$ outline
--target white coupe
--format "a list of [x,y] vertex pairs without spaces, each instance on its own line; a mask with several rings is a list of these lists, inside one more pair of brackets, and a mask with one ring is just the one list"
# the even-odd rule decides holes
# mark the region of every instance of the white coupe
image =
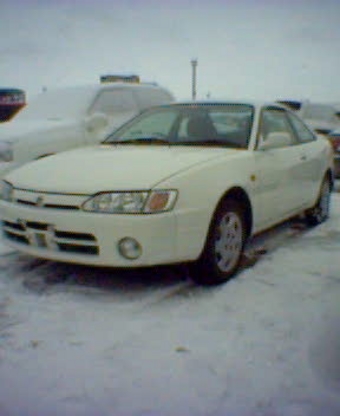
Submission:
[[228,280],[237,271],[245,244],[253,235],[296,215],[303,213],[310,224],[317,224],[328,218],[330,196],[333,183],[333,156],[329,141],[318,137],[294,114],[279,104],[246,102],[191,102],[159,106],[145,111],[122,126],[98,146],[68,151],[30,163],[10,173],[3,182],[0,205],[3,235],[6,242],[22,252],[47,259],[92,265],[129,268],[164,264],[187,263],[191,266],[192,279],[199,284],[217,284]]

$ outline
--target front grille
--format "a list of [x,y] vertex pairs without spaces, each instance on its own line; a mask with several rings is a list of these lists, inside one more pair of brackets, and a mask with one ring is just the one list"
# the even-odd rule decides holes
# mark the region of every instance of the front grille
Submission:
[[8,227],[12,228],[16,230],[24,231],[25,228],[24,227],[21,223],[15,223],[7,221],[3,221],[3,227]]
[[31,206],[36,206],[36,203],[35,202],[26,200],[18,199],[16,202],[19,204]]
[[55,233],[57,238],[64,238],[78,240],[95,241],[95,237],[93,235],[85,233],[79,233],[60,231],[56,231]]
[[40,205],[34,201],[19,199],[15,200],[18,204],[25,205],[33,207],[36,207],[50,209],[69,210],[80,210],[79,206],[62,204],[54,204],[48,203]]
[[38,222],[28,222],[30,221],[26,222],[26,227],[36,230],[47,230],[48,226],[47,224]]
[[78,194],[72,194],[54,193],[31,191],[15,188],[13,194],[13,202],[19,205],[33,208],[58,210],[79,211],[81,207],[84,202],[88,197],[88,195]]
[[59,250],[63,252],[73,253],[84,254],[94,255],[98,255],[98,247],[84,246],[72,244],[59,244]]
[[45,204],[44,206],[43,204],[43,208],[55,209],[66,210],[77,210],[81,209],[77,206],[67,205],[49,204]]
[[14,234],[6,230],[4,232],[5,239],[6,238],[12,241],[17,243],[21,243],[27,245],[29,244],[29,242],[27,238],[25,236]]
[[99,248],[95,236],[91,234],[59,230],[55,229],[52,225],[42,222],[17,220],[17,222],[3,221],[2,225],[4,237],[12,242],[39,248],[46,250],[89,255],[99,255]]

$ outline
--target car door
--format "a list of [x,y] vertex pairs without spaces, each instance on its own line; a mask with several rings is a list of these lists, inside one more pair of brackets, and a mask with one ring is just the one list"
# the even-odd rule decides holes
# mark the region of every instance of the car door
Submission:
[[[260,208],[257,213],[257,221],[262,229],[288,217],[297,210],[300,203],[299,197],[301,156],[296,136],[288,119],[286,110],[279,107],[271,106],[262,109],[259,123],[257,141],[257,149],[255,152],[256,164],[255,181],[260,202]],[[271,133],[284,133],[287,137],[287,143],[282,145],[278,143],[270,148],[266,148],[262,146]]]
[[325,151],[325,144],[322,139],[318,139],[316,135],[305,125],[303,121],[291,113],[288,113],[288,117],[297,137],[299,143],[298,148],[300,157],[300,161],[298,183],[298,193],[301,205],[308,205],[315,200],[315,198],[319,191],[322,179],[323,172],[326,170],[326,167],[321,165],[326,158],[322,155]]

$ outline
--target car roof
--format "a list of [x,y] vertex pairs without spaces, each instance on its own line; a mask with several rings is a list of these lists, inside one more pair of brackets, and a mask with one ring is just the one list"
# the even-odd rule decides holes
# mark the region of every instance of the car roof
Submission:
[[124,88],[125,89],[130,89],[130,88],[134,90],[139,89],[139,90],[146,89],[150,90],[151,89],[159,90],[160,89],[168,94],[173,97],[173,95],[170,91],[165,88],[153,83],[138,83],[116,82],[108,83],[87,84],[83,84],[66,86],[54,87],[48,88],[36,94],[32,97],[31,102],[41,99],[44,95],[54,96],[55,95],[62,96],[62,94],[74,94],[86,100],[91,99],[97,95],[101,91]]
[[46,89],[44,92],[65,91],[84,91],[84,92],[88,91],[89,95],[92,91],[92,94],[105,89],[109,89],[122,88],[122,87],[127,88],[137,89],[136,88],[142,89],[144,88],[159,89],[159,88],[163,89],[165,88],[153,83],[149,83],[143,82],[139,83],[117,82],[106,82],[108,83],[88,84],[84,84],[65,86],[55,87]]
[[210,106],[217,105],[245,105],[252,106],[256,108],[268,107],[272,107],[281,108],[287,110],[287,107],[283,105],[273,101],[269,101],[249,100],[250,99],[244,100],[224,100],[220,99],[218,100],[199,100],[195,101],[191,100],[177,101],[176,102],[163,105],[161,106],[207,106],[212,105]]

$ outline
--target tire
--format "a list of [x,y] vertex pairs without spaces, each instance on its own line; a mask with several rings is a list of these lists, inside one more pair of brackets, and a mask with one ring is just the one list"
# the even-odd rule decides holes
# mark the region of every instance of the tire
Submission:
[[223,283],[227,281],[234,276],[239,266],[244,247],[246,234],[244,215],[244,211],[240,205],[235,201],[231,199],[227,199],[220,204],[216,211],[211,223],[204,249],[200,257],[195,263],[191,265],[191,278],[195,283],[203,285],[215,285]]
[[320,224],[325,221],[329,217],[330,205],[331,189],[331,185],[329,179],[325,178],[322,183],[320,191],[319,197],[315,205],[310,210],[306,211],[305,216],[306,221],[308,225],[314,226]]

